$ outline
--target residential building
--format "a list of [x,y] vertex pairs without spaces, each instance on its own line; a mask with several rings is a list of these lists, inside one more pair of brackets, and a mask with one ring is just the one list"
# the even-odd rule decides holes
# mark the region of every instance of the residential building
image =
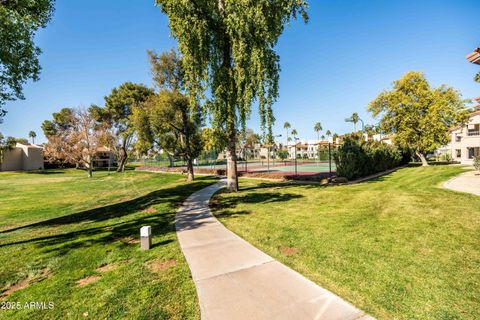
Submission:
[[[450,130],[451,142],[450,141],[451,149],[451,154],[454,161],[458,161],[463,164],[472,164],[474,157],[480,156],[480,104],[476,111],[471,114],[467,123],[465,126],[459,126]],[[476,99],[480,102],[480,97]]]
[[379,141],[388,144],[392,144],[392,141],[390,136],[389,135],[381,134],[376,134],[372,136],[371,136],[374,141]]
[[[328,141],[324,140],[300,140],[295,144],[288,145],[289,158],[294,159],[296,154],[296,158],[301,158],[316,159],[318,156],[318,150],[323,147],[328,149]],[[332,143],[334,147],[339,143],[339,139]]]
[[32,144],[26,144],[16,143],[14,148],[5,152],[3,161],[0,166],[0,171],[19,171],[40,170],[44,169],[44,164],[43,147],[38,145]]
[[480,66],[480,48],[476,48],[472,53],[468,54],[466,58],[471,62],[475,64],[479,64]]
[[97,152],[94,159],[93,160],[93,167],[98,168],[103,168],[107,167],[116,166],[116,161],[114,152],[109,148],[107,147],[97,147]]

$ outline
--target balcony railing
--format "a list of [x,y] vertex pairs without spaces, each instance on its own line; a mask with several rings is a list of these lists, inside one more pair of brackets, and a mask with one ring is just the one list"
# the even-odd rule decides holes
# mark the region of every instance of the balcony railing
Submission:
[[478,136],[480,135],[480,131],[467,131],[467,136]]

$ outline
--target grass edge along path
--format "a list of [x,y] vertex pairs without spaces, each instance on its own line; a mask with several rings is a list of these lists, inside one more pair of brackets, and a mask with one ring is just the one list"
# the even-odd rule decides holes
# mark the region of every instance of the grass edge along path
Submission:
[[465,171],[461,166],[432,166],[427,168],[417,167],[401,169],[389,175],[354,185],[328,187],[242,180],[239,194],[218,193],[211,202],[213,212],[226,227],[268,254],[365,311],[378,319],[478,319],[480,315],[479,303],[480,285],[480,197],[443,189],[440,183]]

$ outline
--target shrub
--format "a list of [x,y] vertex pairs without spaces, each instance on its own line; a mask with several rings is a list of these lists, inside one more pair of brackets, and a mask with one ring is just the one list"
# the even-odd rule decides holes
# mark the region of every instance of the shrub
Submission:
[[450,152],[448,152],[441,154],[439,157],[439,161],[444,161],[448,163],[451,163],[452,161],[453,160]]
[[284,160],[288,158],[289,154],[287,150],[281,150],[277,152],[278,157],[282,160]]
[[478,171],[480,171],[480,156],[475,156],[473,159],[473,164],[474,168]]
[[400,149],[395,146],[375,141],[363,141],[355,137],[346,137],[344,143],[334,154],[334,158],[337,168],[337,176],[346,178],[350,180],[366,176],[394,168],[404,163],[408,162],[409,156],[406,156]]

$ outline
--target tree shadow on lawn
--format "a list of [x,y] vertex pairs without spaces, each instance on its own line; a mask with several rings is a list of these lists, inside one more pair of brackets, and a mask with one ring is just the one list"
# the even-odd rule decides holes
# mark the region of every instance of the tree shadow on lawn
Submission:
[[301,184],[294,181],[280,181],[278,182],[263,182],[253,186],[246,187],[240,188],[241,192],[245,191],[261,189],[269,189],[271,190],[288,188],[289,187],[294,187],[301,186],[309,189],[313,188],[322,189],[327,187],[326,185],[322,185],[318,184],[318,182],[313,181],[310,183],[301,183]]
[[5,230],[1,231],[3,234],[21,229],[43,227],[52,227],[79,223],[84,222],[97,222],[117,218],[131,214],[140,210],[144,210],[150,207],[158,204],[167,202],[171,205],[177,205],[189,195],[194,192],[210,185],[212,183],[201,181],[197,181],[189,184],[181,184],[174,187],[151,192],[143,196],[122,202],[97,208],[87,210],[34,223]]
[[151,215],[145,217],[103,226],[94,227],[60,234],[27,239],[0,245],[0,247],[23,244],[33,243],[45,253],[66,254],[71,250],[93,246],[98,244],[105,245],[117,242],[119,246],[139,245],[139,231],[140,227],[147,225],[151,226],[153,239],[152,248],[167,244],[174,241],[170,239],[164,240],[156,243],[155,238],[166,234],[175,232],[175,210],[168,210],[170,211]]
[[[285,193],[273,192],[266,192],[262,193],[248,193],[231,197],[221,198],[223,199],[215,198],[210,201],[210,206],[217,217],[229,217],[249,214],[252,212],[244,210],[240,211],[235,211],[229,210],[237,207],[239,203],[255,204],[259,204],[268,205],[269,203],[282,202],[287,202],[291,200],[296,199],[302,198],[305,196],[298,194]],[[241,190],[248,190],[246,188]]]
[[[125,243],[125,239],[136,240],[139,236],[139,227],[150,224],[153,236],[175,232],[175,216],[177,208],[185,198],[194,192],[212,184],[206,181],[196,181],[188,184],[182,184],[166,189],[151,192],[143,196],[130,200],[98,208],[83,211],[3,231],[2,234],[22,229],[65,226],[67,228],[71,228],[80,223],[96,224],[100,224],[110,219],[123,219],[121,221],[73,231],[69,232],[44,236],[0,244],[0,247],[29,243],[35,243],[47,251],[67,251],[79,247],[85,247],[100,243],[111,243],[119,240]],[[149,213],[146,209],[167,202],[168,208],[167,212]],[[128,215],[136,213],[141,214],[139,218],[128,219]],[[199,227],[202,222],[198,222],[194,227]],[[25,232],[20,235],[25,236]]]
[[63,171],[48,169],[44,169],[46,170],[41,170],[25,171],[21,173],[34,174],[48,175],[55,174],[64,174],[67,172]]

